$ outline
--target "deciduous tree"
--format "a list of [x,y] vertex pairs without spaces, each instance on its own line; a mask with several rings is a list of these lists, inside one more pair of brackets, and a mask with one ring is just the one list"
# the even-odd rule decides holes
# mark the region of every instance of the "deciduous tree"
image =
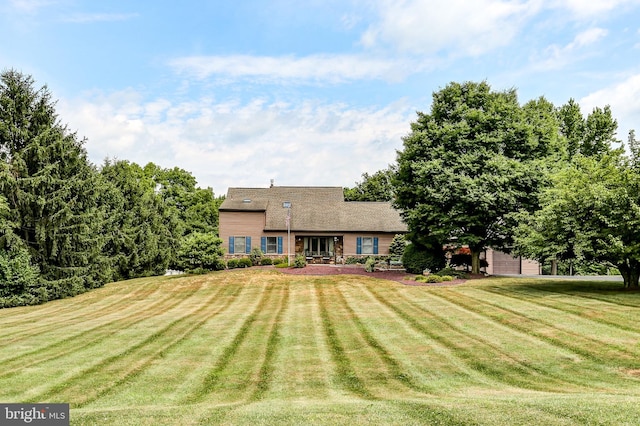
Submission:
[[519,252],[539,259],[552,258],[594,261],[617,267],[623,276],[625,286],[637,288],[640,274],[640,176],[618,150],[598,158],[578,155],[573,162],[552,176],[552,185],[543,192],[541,209],[532,214],[524,214],[520,216],[521,224],[517,229],[515,241]]
[[511,242],[511,231],[515,224],[510,215],[520,210],[533,211],[537,206],[537,194],[544,177],[542,163],[534,161],[547,156],[552,149],[553,135],[547,133],[555,130],[552,124],[534,131],[530,113],[526,114],[519,104],[515,89],[495,93],[486,82],[452,83],[434,94],[430,114],[419,112],[417,120],[411,124],[411,133],[404,138],[404,149],[398,153],[398,169],[394,179],[395,202],[408,226],[411,235],[459,245],[468,245],[472,255],[472,272],[479,273],[479,254],[486,247],[507,248]]

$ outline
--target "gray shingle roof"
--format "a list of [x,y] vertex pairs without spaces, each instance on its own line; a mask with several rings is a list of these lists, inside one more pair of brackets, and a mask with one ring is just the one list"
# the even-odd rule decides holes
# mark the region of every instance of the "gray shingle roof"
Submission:
[[306,187],[275,186],[268,188],[229,188],[226,198],[220,207],[220,211],[266,211],[265,231],[275,231],[286,230],[286,221],[287,209],[282,206],[284,202],[291,202],[291,231],[337,232],[406,232],[407,228],[401,219],[399,212],[388,202],[345,202],[342,187]]

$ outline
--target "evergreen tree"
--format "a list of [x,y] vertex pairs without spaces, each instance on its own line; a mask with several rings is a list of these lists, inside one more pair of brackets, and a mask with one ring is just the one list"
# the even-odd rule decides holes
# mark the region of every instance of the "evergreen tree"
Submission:
[[0,190],[7,200],[13,232],[27,247],[32,259],[39,267],[51,299],[75,294],[100,285],[111,278],[108,260],[101,254],[105,239],[100,231],[104,215],[98,203],[97,173],[87,159],[84,142],[59,122],[51,96],[46,86],[37,89],[32,78],[10,69],[0,74]]
[[113,263],[117,279],[122,279],[163,274],[174,256],[180,227],[175,208],[164,202],[159,192],[159,186],[145,172],[139,165],[125,161],[114,161],[106,160],[101,169],[101,175],[117,190],[110,196],[111,237],[106,249]]

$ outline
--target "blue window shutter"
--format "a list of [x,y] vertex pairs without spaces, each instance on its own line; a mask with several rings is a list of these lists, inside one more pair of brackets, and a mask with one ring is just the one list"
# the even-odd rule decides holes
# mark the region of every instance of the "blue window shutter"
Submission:
[[362,254],[362,239],[361,237],[357,237],[357,238],[356,244],[357,254]]
[[268,252],[267,251],[267,237],[262,236],[261,239],[261,251],[264,253]]
[[234,254],[234,238],[235,237],[231,236],[229,238],[229,254]]
[[277,248],[278,254],[282,254],[283,252],[283,237],[279,236],[277,240]]
[[251,252],[251,237],[247,235],[246,240],[245,253],[248,254],[252,253]]
[[373,240],[373,252],[374,254],[378,254],[378,237],[374,237]]

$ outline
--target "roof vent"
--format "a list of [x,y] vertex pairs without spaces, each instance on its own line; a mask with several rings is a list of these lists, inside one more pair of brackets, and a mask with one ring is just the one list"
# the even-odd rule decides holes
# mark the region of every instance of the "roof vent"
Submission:
[[245,200],[244,198],[242,202],[245,203],[251,203],[251,199],[246,198]]

